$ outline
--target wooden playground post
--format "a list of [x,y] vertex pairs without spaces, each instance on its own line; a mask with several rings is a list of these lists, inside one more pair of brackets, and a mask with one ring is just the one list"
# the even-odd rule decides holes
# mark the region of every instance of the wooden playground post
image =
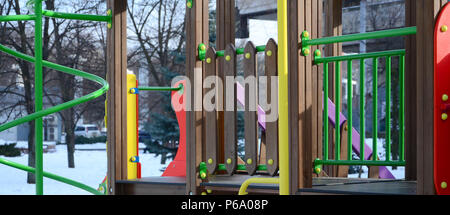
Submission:
[[[186,123],[187,141],[186,145],[187,149],[186,182],[186,194],[197,194],[198,192],[197,188],[200,184],[200,180],[197,173],[197,168],[201,162],[205,159],[203,148],[204,148],[203,115],[203,111],[198,111],[194,110],[196,99],[201,106],[202,104],[202,86],[201,79],[205,70],[203,62],[198,59],[198,45],[202,44],[208,44],[209,39],[208,30],[209,27],[208,22],[209,17],[208,8],[208,0],[197,0],[192,3],[191,7],[186,6],[186,75],[191,82],[191,99],[189,111],[186,112]],[[200,77],[199,81],[195,79],[195,73],[201,72],[203,74],[196,74]],[[200,87],[200,90],[194,91],[195,86]]]
[[107,0],[107,7],[112,10],[113,19],[111,29],[108,29],[107,36],[107,80],[110,86],[107,96],[107,111],[108,127],[107,132],[108,154],[108,192],[111,194],[116,194],[116,180],[127,179],[126,153],[127,155],[127,131],[126,120],[127,112],[126,108],[127,102],[126,80],[127,70],[127,38],[126,34],[127,10],[127,1],[115,0]]

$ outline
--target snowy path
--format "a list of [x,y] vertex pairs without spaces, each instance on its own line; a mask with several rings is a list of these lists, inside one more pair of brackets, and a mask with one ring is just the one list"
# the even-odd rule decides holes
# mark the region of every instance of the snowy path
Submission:
[[[88,185],[96,189],[106,175],[107,164],[106,151],[75,151],[75,169],[71,169],[67,168],[67,151],[65,145],[56,145],[57,151],[54,153],[48,153],[44,154],[44,170],[62,176],[75,180]],[[35,192],[35,186],[26,183],[26,179],[27,173],[4,165],[0,165],[0,195],[33,195]],[[44,194],[51,195],[85,195],[90,193],[74,187],[50,179],[44,178]],[[171,160],[167,160],[165,165],[160,165],[160,157],[155,157],[154,154],[143,154],[140,150],[140,157],[142,165],[142,176],[159,176],[163,173],[159,170],[168,165]],[[1,157],[6,159],[26,165],[29,157],[25,154],[20,157],[7,158]],[[104,148],[105,144],[94,144],[92,145],[77,145],[76,148],[96,148],[94,149]]]

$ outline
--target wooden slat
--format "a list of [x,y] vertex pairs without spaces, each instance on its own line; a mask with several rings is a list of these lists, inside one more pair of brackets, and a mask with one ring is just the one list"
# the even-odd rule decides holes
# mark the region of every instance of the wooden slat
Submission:
[[[417,122],[415,115],[417,109],[416,104],[416,91],[414,90],[416,85],[416,75],[405,75],[405,107],[407,107],[405,111],[405,158],[406,162],[405,171],[405,180],[417,180],[417,140],[415,135]],[[405,56],[405,74],[414,74],[416,70],[417,66],[415,62],[417,61],[416,46],[416,35],[411,35],[406,37],[405,42],[406,55]],[[407,27],[416,26],[416,0],[406,0],[405,3],[406,17],[405,19]]]
[[108,168],[109,194],[116,194],[116,186],[115,181],[127,178],[126,177],[126,116],[126,84],[127,65],[126,56],[126,12],[127,2],[109,0],[107,3],[113,14],[113,18],[112,29],[108,29],[107,42],[108,55],[107,58],[107,65],[108,69],[107,78],[110,88],[107,95],[108,105],[107,103],[108,137]]
[[[266,98],[267,104],[275,104],[278,108],[278,100],[275,98],[278,98],[278,84],[272,88],[272,80],[277,80],[278,74],[278,66],[277,62],[278,58],[278,51],[276,42],[272,39],[270,39],[266,46],[265,57],[265,76],[267,76]],[[278,171],[278,116],[275,121],[267,118],[268,115],[272,115],[273,111],[279,111],[277,110],[271,110],[271,112],[266,112],[266,129],[265,134],[266,160],[267,168],[270,175],[274,176]],[[276,97],[272,98],[272,93],[274,90]],[[273,165],[269,164],[269,160],[273,160]],[[267,56],[270,51],[271,56]],[[275,82],[278,83],[278,81]]]
[[[187,148],[187,157],[186,194],[196,194],[201,181],[200,180],[196,169],[205,158],[204,149],[203,115],[202,111],[195,111],[196,99],[198,102],[201,109],[202,107],[202,97],[201,83],[204,67],[202,62],[198,60],[197,46],[201,43],[208,44],[209,39],[208,38],[208,0],[195,0],[192,8],[186,8],[186,75],[191,82],[191,87],[190,92],[191,96],[189,109],[186,114]],[[200,90],[194,91],[194,86],[200,86]],[[201,78],[196,79],[196,76]]]
[[[347,141],[349,137],[348,136],[348,130],[347,132],[348,126],[348,122],[344,122],[342,126],[340,131],[341,143],[341,150],[340,157],[341,155],[341,160],[348,160],[347,151],[348,146]],[[339,165],[340,166],[336,166],[337,172],[336,170],[336,174],[334,177],[346,178],[348,176],[349,166]]]
[[[206,140],[205,145],[207,163],[208,174],[215,174],[218,164],[218,157],[219,149],[218,145],[217,124],[217,117],[216,113],[217,107],[212,110],[204,110],[205,116],[205,131],[206,135],[205,140]],[[204,77],[204,81],[212,77],[216,80],[216,52],[214,48],[210,46],[206,53],[206,68]],[[217,97],[218,85],[214,85],[209,89],[204,89],[204,95],[212,95],[211,104],[217,104]]]
[[[245,83],[245,109],[244,113],[245,143],[245,159],[247,171],[251,175],[255,174],[257,165],[257,156],[258,134],[257,110],[255,107],[251,107],[253,103],[257,108],[258,102],[258,94],[257,79],[256,54],[256,50],[255,46],[252,42],[248,42],[245,47],[244,52],[244,78],[249,81]],[[252,80],[255,82],[250,84],[251,80]],[[248,162],[250,158],[251,159],[251,163]],[[252,77],[254,78],[252,79],[247,79]],[[246,57],[250,54],[249,58]]]
[[300,34],[299,33],[301,20],[303,16],[299,16],[300,5],[298,1],[288,1],[288,72],[289,108],[288,112],[289,118],[289,147],[290,151],[289,158],[290,161],[289,166],[290,192],[291,194],[296,193],[299,187],[305,187],[299,184],[299,171],[301,167],[299,161],[299,147],[302,143],[298,136],[301,136],[299,113],[300,110],[299,105],[300,102],[299,97],[299,76],[302,72],[299,66],[300,52],[298,48],[299,38]]
[[[236,169],[237,165],[237,104],[237,94],[235,81],[231,82],[224,80],[225,85],[224,88],[224,128],[224,149],[225,159],[227,170],[228,175],[232,175]],[[224,77],[236,77],[236,52],[233,44],[228,44],[225,50],[225,56],[229,56],[229,61],[225,61],[224,66]],[[226,161],[231,158],[231,162],[229,165]]]
[[433,171],[434,167],[433,163],[434,155],[433,151],[434,135],[434,111],[433,103],[434,91],[434,78],[433,74],[434,70],[434,27],[436,18],[442,5],[441,0],[418,0],[416,3],[416,23],[417,27],[416,46],[417,59],[416,64],[417,67],[414,73],[416,84],[414,89],[416,90],[415,104],[417,108],[415,114],[417,122],[415,133],[417,141],[417,190],[418,194],[435,194],[433,175]]

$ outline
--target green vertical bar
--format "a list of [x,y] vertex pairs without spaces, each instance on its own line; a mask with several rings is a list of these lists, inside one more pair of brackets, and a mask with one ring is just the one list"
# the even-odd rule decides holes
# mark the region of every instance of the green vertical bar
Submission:
[[340,60],[335,63],[335,91],[335,160],[340,160],[340,97],[341,79],[340,69],[341,70],[340,64]]
[[373,58],[373,99],[372,97],[373,103],[373,129],[372,136],[373,140],[372,145],[372,158],[374,161],[377,160],[377,132],[378,128],[377,121],[377,105],[378,93],[377,89],[378,85],[378,58]]
[[400,82],[400,114],[399,112],[400,118],[399,122],[400,128],[400,136],[399,134],[400,142],[399,140],[400,145],[399,149],[400,151],[399,155],[400,161],[404,161],[404,154],[405,148],[404,150],[405,144],[405,109],[405,56],[403,55],[401,56],[400,57],[400,66],[399,70],[400,76],[399,80]]
[[361,58],[360,63],[360,156],[360,160],[364,161],[365,157],[365,107],[365,60]]
[[391,67],[392,57],[388,56],[389,57],[386,57],[386,104],[385,112],[386,110],[386,138],[385,136],[386,142],[386,161],[390,161],[391,159],[391,123],[390,125],[391,119],[391,112],[390,114],[391,106]]
[[[36,17],[35,24],[35,112],[41,111],[43,108],[43,81],[42,66],[43,62],[42,49],[42,0],[35,0],[35,13]],[[35,119],[35,159],[36,169],[35,173],[36,181],[36,195],[43,195],[43,123],[42,118]]]
[[352,99],[353,95],[352,74],[352,60],[347,61],[347,107],[348,111],[347,124],[347,132],[348,139],[347,137],[348,142],[347,151],[347,158],[348,160],[352,160],[352,127],[353,129],[352,120]]
[[329,157],[328,152],[328,140],[329,136],[328,121],[328,96],[329,98],[328,91],[328,63],[324,63],[324,72],[323,76],[324,84],[324,100],[323,98],[324,106],[323,118],[324,128],[324,158],[322,158],[326,161]]

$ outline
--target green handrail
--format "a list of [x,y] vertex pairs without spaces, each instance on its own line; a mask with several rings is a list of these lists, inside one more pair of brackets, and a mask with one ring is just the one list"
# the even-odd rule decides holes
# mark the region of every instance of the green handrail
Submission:
[[[103,194],[95,189],[76,181],[67,178],[43,171],[43,128],[42,117],[70,108],[97,98],[106,93],[109,88],[107,81],[95,75],[53,63],[42,59],[42,20],[43,16],[58,18],[84,20],[91,21],[108,22],[108,28],[111,28],[112,16],[111,10],[108,9],[107,16],[89,15],[84,15],[65,13],[43,10],[42,7],[42,0],[29,0],[26,5],[34,5],[34,15],[16,15],[0,16],[0,22],[17,21],[24,21],[35,20],[35,56],[33,57],[16,51],[0,44],[0,51],[1,51],[13,56],[35,64],[35,113],[26,116],[16,120],[0,125],[0,132],[24,123],[35,120],[35,133],[36,149],[35,154],[36,160],[36,168],[34,168],[0,158],[0,163],[11,167],[30,172],[34,172],[36,177],[36,195],[43,195],[43,177],[50,178],[82,189],[94,194],[102,195]],[[43,77],[42,70],[45,67],[69,74],[81,77],[98,83],[102,85],[100,89],[94,92],[76,99],[47,109],[43,109]]]
[[[405,135],[404,126],[405,91],[404,87],[405,63],[405,50],[395,50],[340,56],[322,57],[320,51],[316,50],[314,56],[314,64],[323,64],[323,84],[324,98],[328,98],[329,90],[329,63],[335,64],[335,77],[341,77],[341,62],[347,61],[347,102],[348,106],[347,119],[347,131],[348,139],[346,144],[348,144],[348,149],[346,153],[348,158],[344,161],[340,156],[341,136],[340,129],[340,98],[341,82],[340,78],[336,78],[335,87],[334,91],[335,95],[335,151],[334,159],[329,159],[329,144],[328,114],[329,109],[327,99],[324,100],[323,111],[324,121],[323,159],[317,158],[314,162],[316,173],[320,172],[322,165],[356,165],[379,166],[405,166],[404,151],[404,139]],[[309,54],[309,46],[370,39],[386,37],[401,36],[415,34],[417,30],[416,27],[405,28],[382,31],[315,39],[309,39],[309,33],[305,31],[302,35],[302,51],[304,55]],[[386,58],[386,105],[387,109],[386,114],[386,139],[386,156],[385,160],[379,160],[377,156],[378,118],[377,110],[378,106],[378,62],[380,58]],[[392,68],[392,57],[398,57],[400,62],[399,71],[400,90],[399,133],[399,160],[391,160],[392,151],[391,146],[391,112],[390,112],[392,88],[391,84]],[[352,63],[355,59],[360,61],[360,123],[360,137],[359,141],[360,155],[360,159],[356,160],[352,160],[352,156],[353,140],[352,136],[353,114],[352,99],[353,94],[352,77]],[[373,111],[372,122],[372,154],[371,159],[366,159],[365,146],[365,59],[372,59],[372,107]]]
[[[414,27],[409,27],[394,29],[378,31],[364,33],[344,35],[341,36],[327,37],[315,39],[309,39],[309,37],[303,37],[302,42],[302,47],[304,48],[308,46],[329,44],[347,42],[355,41],[372,39],[376,39],[388,37],[394,37],[401,36],[412,35],[417,33],[417,29],[414,25]],[[305,31],[302,35],[305,36]]]

